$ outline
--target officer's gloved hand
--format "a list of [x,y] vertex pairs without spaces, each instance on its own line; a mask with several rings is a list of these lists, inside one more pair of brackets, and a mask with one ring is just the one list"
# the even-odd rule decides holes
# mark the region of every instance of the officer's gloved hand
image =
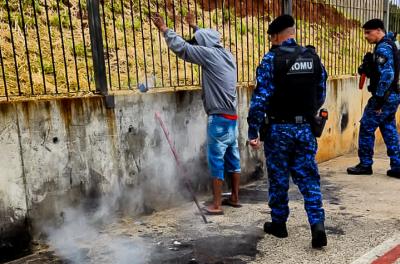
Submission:
[[364,56],[363,60],[363,64],[368,63],[374,62],[373,61],[373,54],[371,52],[367,52]]
[[359,66],[358,71],[359,75],[366,74],[367,77],[370,78],[372,69],[373,59],[373,55],[371,52],[367,52],[364,56],[362,64]]
[[360,75],[365,74],[364,65],[365,64],[361,64],[358,68],[358,74]]

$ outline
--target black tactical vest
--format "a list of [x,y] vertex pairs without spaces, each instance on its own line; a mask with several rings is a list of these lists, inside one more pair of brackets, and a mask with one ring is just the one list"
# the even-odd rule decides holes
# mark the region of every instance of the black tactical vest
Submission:
[[271,50],[275,53],[273,64],[273,72],[274,76],[273,81],[275,88],[274,93],[270,101],[268,116],[278,119],[291,119],[297,116],[302,116],[308,118],[312,117],[317,113],[318,87],[321,80],[322,68],[320,59],[316,53],[314,48],[309,47],[305,48],[300,46],[282,46]]
[[395,71],[394,79],[389,89],[397,92],[398,90],[399,74],[400,69],[399,66],[400,60],[399,56],[399,52],[396,45],[392,40],[388,39],[383,39],[375,46],[374,51],[373,61],[370,80],[370,86],[369,84],[368,89],[374,96],[376,93],[377,89],[380,79],[380,73],[378,68],[379,62],[378,63],[379,57],[375,56],[377,48],[380,43],[385,42],[389,44],[392,47],[394,63],[394,68],[395,66],[394,73]]

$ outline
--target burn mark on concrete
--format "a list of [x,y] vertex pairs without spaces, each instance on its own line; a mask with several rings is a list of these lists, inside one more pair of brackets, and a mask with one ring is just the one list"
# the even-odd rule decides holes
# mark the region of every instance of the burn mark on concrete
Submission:
[[[199,238],[198,239],[185,241],[177,246],[172,243],[173,240],[165,240],[161,246],[156,247],[151,257],[150,263],[172,263],[214,264],[248,263],[238,256],[246,256],[247,258],[254,259],[258,252],[257,245],[260,239],[264,237],[264,232],[260,229],[253,229],[246,233],[238,235],[231,235],[227,236],[221,235],[217,235]],[[245,229],[243,226],[242,231]]]
[[341,129],[342,134],[347,127],[349,123],[349,119],[348,106],[347,104],[342,104],[341,109],[341,119],[340,123]]
[[339,235],[340,236],[345,235],[345,231],[338,226],[325,226],[327,234],[335,235]]
[[239,192],[240,201],[243,203],[247,203],[252,204],[263,202],[267,202],[268,198],[267,184],[261,184],[260,186],[252,185],[245,188],[241,188]]
[[[267,203],[268,199],[268,180],[259,181],[254,184],[245,187],[240,189],[239,194],[241,202],[244,203],[254,204],[258,203],[263,202]],[[325,179],[321,179],[321,190],[325,201],[331,204],[339,205],[341,204],[340,193],[341,188]],[[291,182],[288,194],[290,200],[302,200],[303,198],[296,185]]]
[[[258,252],[257,247],[258,242],[264,235],[262,230],[254,230],[246,234],[227,236],[218,236],[218,235],[192,240],[183,241],[178,245],[173,245],[173,239],[166,238],[152,249],[152,253],[148,262],[150,264],[157,264],[162,263],[167,264],[180,263],[185,264],[189,263],[196,264],[243,264],[248,262],[242,259],[244,255],[246,259],[254,259]],[[20,264],[29,262],[32,263],[72,263],[72,261],[67,259],[62,259],[55,255],[54,252],[49,251],[35,254],[23,259],[18,260],[16,263]],[[89,262],[91,262],[89,248],[81,248],[78,253],[81,257]],[[146,245],[155,245],[155,239],[144,235],[142,239]],[[107,251],[103,253],[107,254]]]
[[246,263],[243,261],[239,261],[241,260],[233,257],[238,256],[244,256],[255,257],[258,252],[257,247],[257,243],[264,235],[262,231],[246,234],[230,236],[216,236],[212,237],[202,238],[194,242],[194,257],[197,261],[197,263],[231,263],[234,261],[237,263]]

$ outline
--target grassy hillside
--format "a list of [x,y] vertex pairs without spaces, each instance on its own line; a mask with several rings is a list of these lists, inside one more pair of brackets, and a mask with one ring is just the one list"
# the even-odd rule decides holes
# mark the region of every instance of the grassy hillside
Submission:
[[[233,52],[238,64],[238,82],[252,81],[258,63],[269,47],[266,32],[270,20],[278,14],[279,8],[278,1],[261,1],[240,0],[218,1],[156,0],[106,0],[101,8],[103,35],[103,42],[106,53],[107,80],[111,89],[135,89],[138,83],[147,81],[157,87],[172,87],[199,84],[199,67],[180,61],[168,50],[163,39],[149,20],[150,13],[158,11],[167,18],[167,24],[186,38],[192,37],[189,29],[182,19],[189,11],[197,14],[199,26],[217,28],[223,35],[223,45]],[[5,85],[9,95],[49,94],[71,92],[84,93],[95,89],[93,79],[93,71],[86,5],[86,0],[16,0],[12,1],[0,0],[0,48],[4,71],[0,69],[0,96],[5,96]],[[298,38],[302,44],[315,45],[331,75],[353,73],[364,52],[368,47],[363,40],[359,22],[344,7],[340,10],[315,1],[301,1],[294,1],[294,12],[297,18]]]

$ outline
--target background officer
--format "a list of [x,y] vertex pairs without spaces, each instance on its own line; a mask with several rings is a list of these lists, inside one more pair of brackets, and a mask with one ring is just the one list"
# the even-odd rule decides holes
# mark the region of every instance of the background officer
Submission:
[[247,121],[249,126],[248,135],[251,147],[256,148],[260,147],[260,139],[258,133],[267,115],[269,126],[264,140],[264,144],[269,182],[269,203],[272,221],[264,223],[264,231],[277,237],[283,238],[288,236],[286,224],[289,213],[288,201],[289,173],[292,177],[293,181],[299,188],[304,198],[305,207],[312,232],[312,246],[317,248],[328,245],[324,225],[324,211],[322,207],[322,195],[320,189],[320,178],[315,160],[315,156],[317,149],[317,143],[310,124],[325,100],[327,74],[314,48],[309,46],[305,48],[298,45],[294,39],[295,34],[294,19],[288,15],[282,15],[275,19],[269,26],[268,32],[272,45],[271,50],[265,55],[257,69],[257,84],[252,97]]
[[396,128],[395,114],[400,102],[400,97],[398,89],[399,67],[398,51],[396,46],[392,39],[394,37],[390,33],[386,35],[383,21],[379,19],[371,19],[363,25],[365,37],[369,43],[376,44],[373,54],[369,53],[369,59],[364,58],[364,62],[359,69],[359,73],[366,73],[370,80],[370,84],[368,88],[372,95],[365,108],[360,127],[359,138],[359,146],[358,153],[360,161],[358,165],[347,169],[348,174],[364,175],[368,175],[372,174],[373,153],[375,137],[375,130],[379,127],[385,143],[387,147],[387,153],[390,158],[390,163],[391,169],[387,171],[387,175],[393,177],[400,178],[400,150],[398,134]]

